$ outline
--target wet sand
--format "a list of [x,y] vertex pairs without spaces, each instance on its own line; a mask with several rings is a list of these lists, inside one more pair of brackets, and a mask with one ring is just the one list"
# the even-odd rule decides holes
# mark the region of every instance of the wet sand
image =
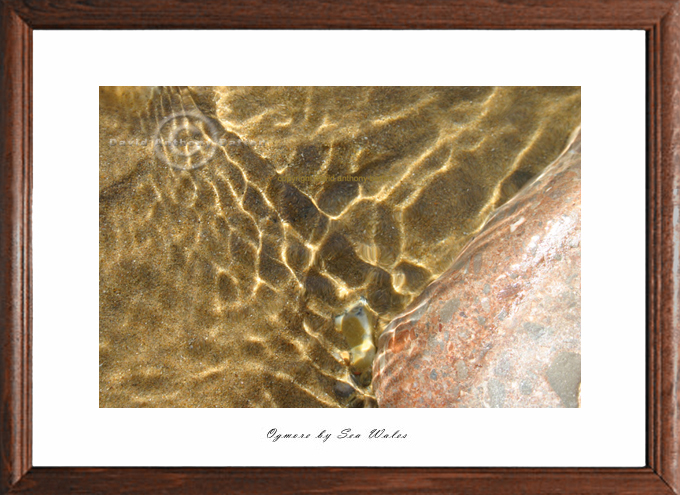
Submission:
[[[580,88],[417,88],[331,87],[325,88],[133,87],[100,89],[100,407],[342,407],[370,405],[370,389],[356,384],[348,365],[348,342],[334,327],[334,318],[364,297],[377,333],[449,265],[492,212],[560,154],[574,129],[580,125]],[[191,140],[219,144],[198,146],[167,143],[170,138]],[[152,141],[158,136],[166,140],[159,146]]]

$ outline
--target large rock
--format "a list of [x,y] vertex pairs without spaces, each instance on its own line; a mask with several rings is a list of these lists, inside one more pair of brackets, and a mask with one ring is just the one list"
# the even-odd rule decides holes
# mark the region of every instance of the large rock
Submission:
[[480,232],[464,249],[449,270],[433,283],[403,312],[390,323],[379,338],[378,353],[373,366],[373,386],[380,407],[578,407],[580,399],[581,198],[580,189],[580,131],[567,150],[538,177],[495,213]]

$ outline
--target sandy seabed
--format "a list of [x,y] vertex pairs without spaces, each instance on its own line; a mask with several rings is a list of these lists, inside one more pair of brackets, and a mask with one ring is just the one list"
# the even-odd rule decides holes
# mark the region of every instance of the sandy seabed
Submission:
[[348,364],[346,338],[334,329],[334,318],[364,297],[376,334],[446,268],[493,211],[556,158],[580,123],[580,87],[101,87],[100,92],[100,407],[345,407],[371,404],[371,390],[355,382]]

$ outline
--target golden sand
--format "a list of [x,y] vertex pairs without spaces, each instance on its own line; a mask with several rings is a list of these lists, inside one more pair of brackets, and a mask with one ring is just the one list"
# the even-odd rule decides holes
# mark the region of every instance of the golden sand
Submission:
[[557,157],[580,122],[580,88],[304,87],[109,87],[100,89],[100,407],[343,407],[370,403],[370,389],[358,385],[351,375],[346,337],[335,330],[335,318],[364,298],[377,332],[447,267],[464,244],[478,231],[490,213]]

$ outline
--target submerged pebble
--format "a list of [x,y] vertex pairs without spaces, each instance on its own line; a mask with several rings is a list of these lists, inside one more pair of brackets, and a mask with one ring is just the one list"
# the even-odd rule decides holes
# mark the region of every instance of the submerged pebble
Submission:
[[336,330],[343,334],[350,348],[349,353],[349,369],[359,384],[365,386],[370,385],[372,374],[372,366],[376,351],[373,334],[375,317],[371,313],[368,307],[366,299],[362,298],[348,310],[335,318]]

